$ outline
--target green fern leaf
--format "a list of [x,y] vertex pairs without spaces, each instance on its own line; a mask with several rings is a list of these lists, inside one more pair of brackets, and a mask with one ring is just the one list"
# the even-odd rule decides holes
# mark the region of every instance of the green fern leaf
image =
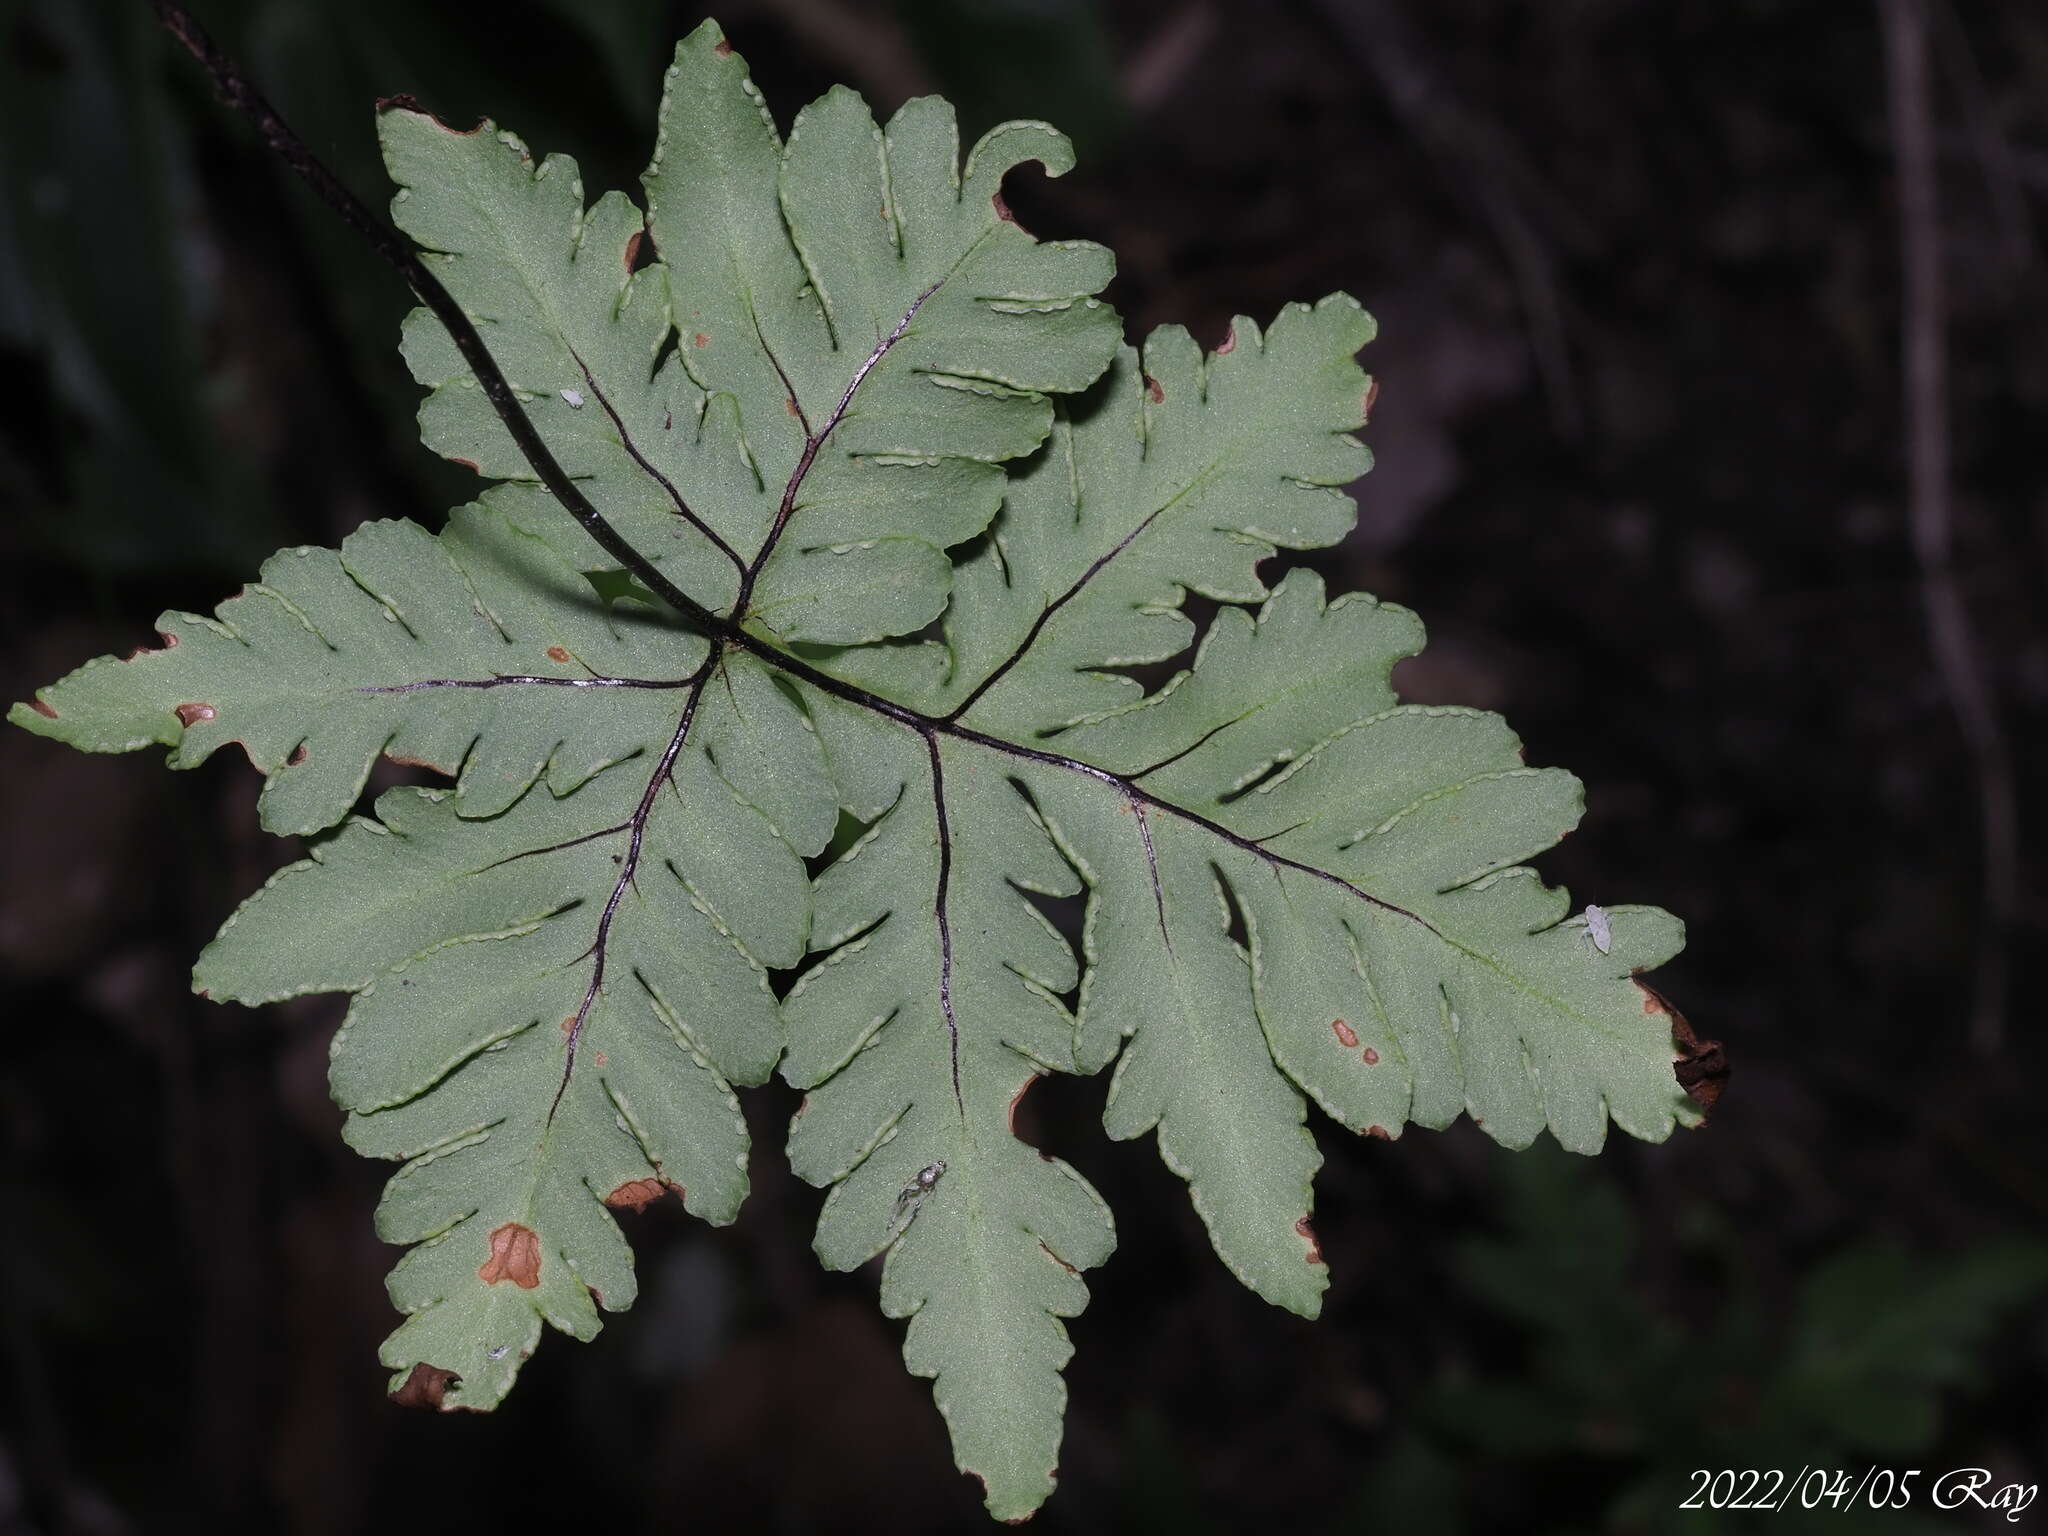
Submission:
[[[1235,327],[1207,356],[1177,327],[1120,348],[1099,247],[1032,240],[1003,209],[1000,177],[1023,158],[1066,170],[1066,142],[1039,123],[999,127],[961,163],[950,108],[917,100],[880,129],[854,94],[835,89],[778,136],[741,61],[709,23],[677,49],[642,213],[620,193],[587,206],[575,168],[488,126],[462,134],[401,103],[380,118],[399,222],[432,258],[563,466],[641,558],[623,564],[553,505],[445,332],[422,310],[405,326],[428,445],[496,482],[437,537],[407,523],[370,523],[335,551],[288,550],[213,618],[166,615],[163,649],[89,663],[10,718],[88,751],[167,745],[180,768],[238,741],[264,776],[263,825],[315,840],[229,920],[196,969],[201,990],[251,1004],[319,990],[354,994],[331,1069],[352,1146],[401,1163],[378,1214],[382,1235],[409,1248],[391,1283],[405,1321],[383,1351],[397,1387],[449,1407],[500,1401],[546,1324],[583,1338],[634,1296],[630,1253],[607,1211],[675,1191],[706,1221],[730,1221],[745,1194],[746,1136],[732,1091],[777,1069],[806,1095],[788,1143],[795,1172],[828,1190],[815,1246],[834,1269],[884,1256],[880,1295],[997,1517],[1028,1516],[1055,1477],[1071,1317],[1115,1241],[1110,1211],[1079,1174],[1016,1136],[1015,1106],[1038,1076],[1114,1069],[1105,1122],[1117,1140],[1153,1133],[1233,1274],[1270,1302],[1313,1316],[1327,1282],[1313,1233],[1309,1100],[1352,1131],[1388,1137],[1469,1114],[1501,1142],[1598,1149],[1609,1122],[1653,1140],[1698,1117],[1673,1078],[1671,1020],[1633,977],[1677,950],[1679,924],[1647,907],[1576,920],[1525,864],[1576,824],[1578,782],[1528,766],[1497,716],[1399,705],[1388,676],[1423,640],[1412,614],[1263,563],[1344,537],[1372,385],[1353,361],[1373,322],[1344,295]],[[350,816],[379,754],[447,773],[450,790],[395,790]],[[1079,952],[1029,897],[1084,898]],[[1195,646],[1186,670],[1148,695],[1127,672]],[[1223,604],[1203,636],[1182,609],[1190,591]]]
[[[225,744],[239,743],[266,778],[259,809],[267,831],[306,836],[335,825],[354,805],[379,754],[457,775],[464,814],[486,817],[503,811],[545,772],[551,789],[564,795],[606,765],[661,746],[674,726],[673,694],[706,660],[707,645],[636,602],[605,606],[582,574],[491,509],[460,508],[438,540],[410,522],[373,522],[347,538],[339,552],[300,546],[267,561],[259,580],[208,617],[169,612],[157,620],[163,648],[95,660],[41,694],[41,710],[16,710],[18,723],[88,751],[129,751],[154,743],[172,746],[172,766],[193,768]],[[563,699],[577,695],[574,732],[564,731]]]
[[[708,22],[678,49],[664,96],[645,218],[619,193],[586,208],[574,163],[556,155],[535,167],[520,140],[487,122],[464,134],[404,106],[379,120],[401,228],[440,257],[436,273],[474,319],[560,461],[611,521],[707,607],[729,613],[745,587],[749,622],[781,641],[847,645],[918,630],[942,612],[952,571],[942,552],[985,529],[1003,496],[1001,462],[1033,451],[1050,427],[1049,393],[1078,391],[1100,375],[1119,339],[1115,313],[1094,297],[1114,269],[1108,251],[1086,242],[1036,242],[1002,212],[1000,177],[1025,159],[1061,175],[1073,161],[1067,141],[1044,124],[1009,124],[988,133],[961,164],[952,108],[931,97],[907,104],[883,132],[854,93],[838,88],[803,111],[782,144],[741,59]],[[545,497],[438,323],[421,310],[407,327],[406,357],[431,394],[421,414],[427,445],[494,478],[525,483],[492,495],[586,570],[615,566]],[[666,260],[635,270],[647,239]]]

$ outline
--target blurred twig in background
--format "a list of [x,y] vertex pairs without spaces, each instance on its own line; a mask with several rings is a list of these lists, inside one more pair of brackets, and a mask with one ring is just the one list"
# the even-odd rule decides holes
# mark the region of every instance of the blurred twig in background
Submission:
[[1217,35],[1219,19],[1214,0],[1194,0],[1161,23],[1130,60],[1121,75],[1126,100],[1134,111],[1144,114],[1158,107],[1183,80]]
[[1564,325],[1562,290],[1551,248],[1527,208],[1531,191],[1542,192],[1537,176],[1498,127],[1457,99],[1445,84],[1397,0],[1317,0],[1328,21],[1380,88],[1394,116],[1439,165],[1448,191],[1471,202],[1497,242],[1516,284],[1557,434],[1565,439],[1579,439],[1586,425]]
[[2018,814],[2012,764],[1996,701],[1958,580],[1954,552],[1946,301],[1926,0],[1879,0],[1896,177],[1902,269],[1903,390],[1912,546],[1920,571],[1922,600],[1937,670],[1975,765],[1980,818],[1982,907],[1978,929],[1972,1041],[1980,1051],[1996,1052],[2003,1043],[2008,961],[2018,884]]
[[793,36],[836,69],[845,72],[871,99],[890,106],[934,91],[931,75],[892,18],[865,16],[833,0],[755,0],[758,5],[781,20]]

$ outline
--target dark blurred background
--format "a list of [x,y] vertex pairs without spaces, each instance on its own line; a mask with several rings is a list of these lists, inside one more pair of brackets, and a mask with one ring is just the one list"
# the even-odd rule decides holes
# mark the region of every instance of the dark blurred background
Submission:
[[[1037,1523],[1046,1532],[1717,1531],[1743,1521],[1677,1510],[1702,1467],[1989,1467],[2000,1483],[2048,1474],[2048,1139],[2029,952],[2044,928],[2038,802],[2048,722],[2048,263],[2048,7],[2024,0],[1907,9],[1894,64],[1924,44],[1925,93],[1888,68],[1882,5],[1751,0],[734,0],[719,13],[781,118],[838,79],[882,109],[940,88],[976,130],[1012,114],[1058,121],[1084,155],[1066,180],[1014,177],[1010,201],[1033,230],[1108,242],[1131,329],[1177,319],[1213,346],[1230,318],[1344,287],[1381,319],[1365,361],[1382,382],[1357,534],[1324,569],[1424,614],[1432,645],[1401,677],[1410,698],[1503,708],[1542,762],[1583,775],[1592,812],[1545,869],[1586,901],[1665,903],[1691,922],[1691,948],[1656,981],[1734,1063],[1713,1124],[1658,1148],[1616,1139],[1599,1160],[1502,1152],[1469,1127],[1382,1144],[1329,1133],[1316,1219],[1335,1280],[1317,1325],[1268,1309],[1227,1276],[1150,1143],[1112,1149],[1098,1127],[1104,1080],[1046,1082],[1028,1133],[1095,1180],[1119,1214],[1121,1244],[1078,1321],[1062,1487]],[[187,965],[228,909],[294,849],[256,831],[253,776],[237,755],[175,780],[144,759],[86,759],[11,731],[0,737],[0,955],[12,1018],[0,1056],[0,1532],[577,1528],[790,1532],[981,1530],[985,1522],[868,1275],[824,1276],[807,1251],[819,1195],[790,1179],[780,1149],[790,1093],[753,1094],[757,1190],[736,1227],[712,1232],[664,1205],[635,1220],[645,1297],[589,1348],[552,1335],[495,1417],[431,1417],[390,1405],[374,1348],[391,1323],[370,1212],[385,1169],[344,1152],[323,1083],[333,998],[247,1012],[192,999]],[[395,333],[409,300],[393,277],[262,152],[135,0],[7,1],[0,48],[0,470],[0,666],[11,699],[96,653],[145,643],[160,607],[211,608],[280,543],[335,541],[368,516],[438,521],[476,482],[418,448]],[[381,203],[371,102],[404,90],[456,122],[484,114],[582,162],[590,192],[637,184],[667,49],[702,13],[667,0],[207,0],[199,13],[345,180]],[[1912,1516],[1828,1515],[1828,1529],[2011,1529],[1927,1508]],[[1899,127],[1939,197],[1901,231]],[[1905,248],[1947,279],[1902,325]],[[1907,333],[1950,347],[1907,409]],[[1931,474],[1909,490],[1911,433]]]

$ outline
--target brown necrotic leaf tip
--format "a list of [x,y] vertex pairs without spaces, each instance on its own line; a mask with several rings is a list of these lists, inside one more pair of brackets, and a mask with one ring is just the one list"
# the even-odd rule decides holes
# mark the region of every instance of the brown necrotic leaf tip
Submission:
[[1674,1076],[1679,1084],[1703,1112],[1712,1112],[1730,1076],[1730,1067],[1722,1043],[1717,1040],[1700,1040],[1685,1017],[1661,995],[1638,977],[1635,982],[1645,995],[1643,1007],[1645,1014],[1664,1013],[1670,1020],[1674,1052]]
[[421,1362],[414,1365],[405,1382],[391,1394],[391,1400],[402,1407],[435,1410],[441,1409],[447,1389],[460,1382],[460,1377],[452,1371]]
[[1295,1230],[1307,1245],[1306,1262],[1319,1265],[1325,1262],[1321,1253],[1319,1244],[1308,1217],[1304,1216],[1295,1222]]

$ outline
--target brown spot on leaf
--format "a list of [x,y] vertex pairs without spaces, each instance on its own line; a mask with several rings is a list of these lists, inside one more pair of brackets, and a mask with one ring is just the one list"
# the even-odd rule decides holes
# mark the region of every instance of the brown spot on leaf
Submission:
[[384,755],[386,760],[401,766],[436,772],[442,772],[440,765],[423,759],[399,753],[387,751]]
[[1039,1245],[1049,1258],[1070,1274],[1078,1275],[1079,1271],[1076,1267],[1062,1258],[1056,1253],[1041,1239]]
[[1226,334],[1215,350],[1216,355],[1227,355],[1234,352],[1237,342],[1234,325],[1226,330]]
[[558,663],[566,664],[571,661],[571,656],[563,646],[554,645],[547,648],[545,654],[552,660]]
[[36,698],[29,702],[31,708],[46,718],[54,719],[58,718],[58,713],[54,708],[41,698]]
[[306,745],[302,742],[296,746],[286,760],[286,766],[293,767],[299,766],[306,761],[308,754]]
[[575,1032],[576,1017],[572,1015],[564,1018],[561,1022],[560,1027],[565,1036],[571,1035]]
[[211,704],[193,702],[176,705],[175,713],[185,727],[190,727],[196,724],[214,719],[218,713]]
[[407,92],[376,99],[376,110],[380,115],[388,111],[401,110],[429,117],[434,124],[445,132],[458,136],[472,136],[482,128],[485,120],[480,118],[474,126],[467,130],[456,129],[420,105],[416,97]]
[[991,206],[999,220],[1014,224],[1016,221],[1011,210],[998,189],[991,197]]
[[650,235],[644,229],[633,232],[624,249],[623,263],[626,272],[630,275],[649,265],[654,258],[654,247]]
[[422,1362],[414,1364],[405,1382],[390,1395],[392,1401],[402,1407],[436,1410],[441,1409],[446,1391],[461,1380],[457,1373]]
[[448,455],[448,461],[478,474],[482,473],[479,464],[474,460],[458,456]]
[[709,345],[710,339],[707,333],[698,332],[693,335],[693,346],[698,349],[703,349]]
[[793,418],[801,419],[801,412],[797,402],[793,397],[785,397],[785,407],[787,414]]
[[479,1276],[487,1285],[509,1280],[521,1289],[535,1289],[540,1283],[541,1253],[538,1236],[533,1230],[518,1223],[507,1222],[496,1229],[489,1235],[490,1255],[478,1271]]
[[1147,394],[1153,404],[1163,404],[1164,398],[1163,386],[1154,378],[1148,374],[1143,377]]
[[657,1177],[647,1177],[623,1183],[604,1197],[604,1204],[613,1209],[639,1212],[662,1197],[669,1189],[674,1189],[679,1198],[684,1194],[682,1188]]
[[607,1054],[600,1050],[594,1053],[594,1061],[596,1066],[601,1070],[609,1066]]
[[169,632],[159,632],[159,639],[161,643],[158,647],[138,647],[123,659],[128,662],[133,662],[143,657],[157,654],[174,648],[180,643],[177,635]]
[[732,46],[728,40],[721,38],[714,46],[714,54],[720,58],[730,57],[733,52]]
[[1363,1133],[1368,1138],[1386,1141],[1392,1140],[1391,1135],[1385,1127],[1375,1124],[1367,1127]]
[[1334,1034],[1340,1045],[1347,1049],[1355,1048],[1358,1043],[1358,1037],[1353,1029],[1343,1019],[1334,1019],[1331,1026]]
[[1376,1050],[1368,1045],[1362,1053],[1362,1061],[1368,1066],[1377,1064],[1380,1058]]
[[1007,1127],[1014,1136],[1017,1132],[1016,1117],[1019,1106],[1026,1094],[1039,1078],[1035,1073],[1023,1082],[1016,1091],[1009,1102],[1007,1114]]
[[1362,418],[1365,423],[1369,423],[1371,414],[1376,402],[1379,386],[1378,379],[1370,379],[1362,404]]
[[1305,1261],[1311,1264],[1321,1265],[1325,1262],[1321,1253],[1319,1243],[1313,1231],[1309,1218],[1305,1215],[1295,1223],[1295,1230],[1309,1246]]

